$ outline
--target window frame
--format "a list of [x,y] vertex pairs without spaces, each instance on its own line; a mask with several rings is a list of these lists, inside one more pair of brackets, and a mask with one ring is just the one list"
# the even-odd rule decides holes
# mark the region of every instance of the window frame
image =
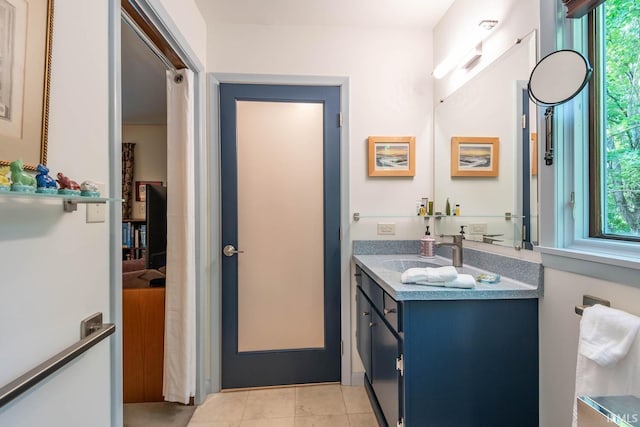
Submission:
[[605,136],[606,128],[605,124],[606,118],[602,92],[605,84],[605,75],[603,71],[605,63],[605,46],[604,33],[598,30],[604,27],[606,17],[603,8],[605,2],[587,14],[587,48],[589,60],[593,67],[592,81],[598,84],[589,84],[589,214],[589,237],[634,242],[640,242],[640,237],[608,233],[604,231],[605,223],[604,218],[606,214],[604,197],[606,197],[603,162],[605,155],[603,143]]
[[[540,246],[534,248],[540,253],[544,267],[636,287],[640,287],[640,246],[639,242],[590,236],[589,219],[591,205],[589,173],[589,112],[590,100],[589,89],[583,91],[571,101],[555,108],[554,121],[554,141],[556,159],[552,167],[541,164],[539,173],[540,185],[540,215],[541,221]],[[588,49],[588,17],[577,19],[564,19],[564,8],[561,0],[554,2],[541,2],[541,55],[560,49],[573,49],[587,55]],[[545,129],[543,114],[539,114],[539,129]],[[544,150],[539,147],[539,159]]]

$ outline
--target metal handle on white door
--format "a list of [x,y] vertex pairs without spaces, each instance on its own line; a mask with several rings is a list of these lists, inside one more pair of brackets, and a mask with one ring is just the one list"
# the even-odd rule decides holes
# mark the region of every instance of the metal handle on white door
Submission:
[[236,250],[236,248],[232,245],[226,245],[223,249],[223,253],[225,256],[230,257],[236,254],[243,253],[244,253],[244,251]]

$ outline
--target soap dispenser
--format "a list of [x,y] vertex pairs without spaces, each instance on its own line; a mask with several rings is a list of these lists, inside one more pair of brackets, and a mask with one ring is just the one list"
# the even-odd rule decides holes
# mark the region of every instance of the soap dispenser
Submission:
[[427,224],[425,235],[421,238],[420,243],[420,256],[427,258],[433,258],[435,255],[435,239],[431,235],[429,230],[429,226]]

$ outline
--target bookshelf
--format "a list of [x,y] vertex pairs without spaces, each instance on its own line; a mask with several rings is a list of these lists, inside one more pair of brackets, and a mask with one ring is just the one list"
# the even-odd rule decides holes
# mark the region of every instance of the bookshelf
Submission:
[[122,224],[122,260],[132,260],[144,258],[145,256],[147,237],[146,235],[147,227],[145,219],[123,219]]

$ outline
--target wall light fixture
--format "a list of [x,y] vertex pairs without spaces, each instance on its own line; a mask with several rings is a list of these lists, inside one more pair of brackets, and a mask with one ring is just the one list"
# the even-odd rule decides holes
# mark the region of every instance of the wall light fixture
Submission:
[[492,29],[497,25],[499,21],[497,20],[489,20],[485,19],[480,22],[479,25],[481,28],[488,31]]
[[[456,67],[467,69],[472,67],[482,55],[482,41],[488,36],[476,37],[481,40],[475,47],[463,55],[458,54],[449,56],[442,61],[434,70],[432,74],[434,78],[439,79],[444,77]],[[479,22],[479,27],[487,31],[491,30],[500,22],[497,20],[492,20],[486,19]]]

